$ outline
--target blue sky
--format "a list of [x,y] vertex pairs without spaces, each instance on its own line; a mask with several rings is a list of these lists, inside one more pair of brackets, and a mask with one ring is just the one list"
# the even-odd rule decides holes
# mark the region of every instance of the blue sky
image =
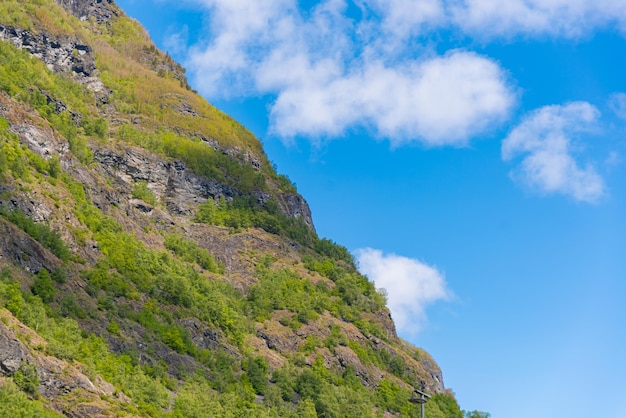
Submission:
[[626,417],[626,363],[624,359],[626,303],[626,0],[324,0],[177,0],[119,0],[118,4],[146,27],[157,44],[186,66],[191,85],[216,106],[239,120],[261,139],[270,159],[293,180],[310,204],[318,232],[353,250],[365,274],[388,291],[390,307],[401,336],[431,353],[443,369],[446,386],[454,390],[463,409],[489,411],[494,418]]

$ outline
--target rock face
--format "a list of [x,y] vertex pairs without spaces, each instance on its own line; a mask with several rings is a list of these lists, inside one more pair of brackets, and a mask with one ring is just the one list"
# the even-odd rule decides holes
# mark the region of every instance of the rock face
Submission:
[[[193,175],[181,161],[166,162],[155,156],[150,156],[144,151],[129,151],[124,155],[115,155],[109,151],[95,152],[95,158],[109,175],[114,175],[128,184],[132,181],[147,181],[151,190],[166,199],[168,210],[174,215],[188,215],[192,213],[192,208],[209,197],[216,198],[223,196],[228,200],[238,195],[237,191],[213,181]],[[52,71],[72,74],[81,83],[98,94],[100,102],[104,103],[111,92],[97,76],[98,72],[92,48],[76,38],[64,37],[54,37],[44,32],[35,34],[15,27],[0,25],[0,39],[5,39],[43,61]],[[68,149],[67,143],[58,144],[53,135],[27,124],[15,124],[11,129],[26,141],[32,150],[45,157],[54,154],[65,154]],[[315,231],[310,209],[306,201],[300,195],[281,193],[276,195],[281,210],[286,216],[296,219],[301,218],[311,229]],[[107,1],[92,1],[60,0],[60,4],[75,15],[105,17],[112,18],[115,10],[114,3]],[[216,140],[211,141],[207,139],[204,143],[234,159],[241,158],[243,163],[249,164],[257,170],[261,170],[261,162],[256,155],[236,147],[220,147]],[[46,92],[42,92],[58,114],[68,108],[65,104],[50,96]],[[256,198],[262,203],[271,195],[260,193]],[[77,114],[72,117],[79,123],[81,115]],[[183,103],[184,110],[189,114],[189,109]]]
[[119,14],[118,10],[113,1],[114,0],[56,0],[56,2],[81,20],[88,20],[91,16],[95,19],[97,23],[105,23],[107,22]]
[[4,324],[0,323],[0,370],[2,374],[12,375],[18,371],[22,363],[24,362],[33,363],[33,358],[29,351]]
[[139,181],[145,181],[149,189],[165,201],[169,212],[176,215],[189,215],[194,213],[194,209],[199,203],[203,203],[208,197],[217,198],[223,196],[229,199],[235,195],[235,191],[214,181],[195,175],[185,168],[184,163],[177,161],[167,162],[160,158],[138,149],[127,148],[122,154],[109,149],[99,149],[94,152],[94,158],[108,175],[129,186]]
[[[40,59],[53,71],[59,73],[69,73],[79,82],[100,95],[99,100],[104,103],[110,92],[99,78],[95,63],[95,58],[92,48],[77,38],[66,36],[55,37],[45,32],[34,33],[15,27],[0,24],[0,40],[7,40],[18,48],[27,50],[30,54]],[[57,113],[64,110],[64,105],[53,98],[48,97],[48,101],[54,101]]]
[[[65,416],[78,417],[110,416],[110,414],[102,415],[106,410],[106,405],[99,405],[101,397],[112,397],[116,394],[114,386],[98,377],[93,381],[82,372],[76,366],[63,360],[40,353],[32,348],[37,345],[42,348],[46,343],[32,330],[20,322],[8,311],[0,308],[0,376],[12,376],[16,373],[25,365],[35,366],[38,383],[37,392],[47,399],[54,399],[64,396],[80,396],[84,401]],[[125,395],[118,393],[117,400],[126,403],[131,402]],[[20,338],[29,342],[23,344]],[[58,409],[62,409],[61,404]]]
[[[36,153],[47,159],[53,155],[65,155],[69,150],[69,146],[67,142],[58,141],[55,137],[52,131],[41,127],[37,127],[27,123],[17,123],[11,126],[11,131],[19,136],[22,141],[31,149]],[[0,109],[0,115],[4,115],[6,114]],[[0,103],[2,100],[0,97]]]
[[[234,189],[207,178],[199,176],[188,170],[182,161],[165,161],[160,157],[139,149],[129,147],[121,152],[103,148],[95,150],[94,159],[108,175],[129,187],[136,182],[145,181],[149,189],[166,204],[168,211],[173,215],[193,215],[197,204],[205,202],[209,198],[218,199],[223,196],[228,202],[239,193]],[[287,216],[295,219],[302,218],[309,227],[314,230],[310,209],[306,201],[300,195],[284,194],[276,194],[282,212]],[[261,203],[268,198],[269,194],[258,193],[257,198]]]
[[19,265],[27,271],[33,273],[37,273],[44,268],[50,271],[54,270],[59,266],[59,262],[53,254],[36,241],[23,233],[13,225],[3,220],[0,220],[0,260],[5,260]]
[[309,205],[304,198],[299,195],[287,194],[282,194],[278,196],[280,207],[286,215],[292,218],[297,219],[301,218],[313,230],[315,230]]
[[96,70],[95,61],[91,47],[75,39],[68,37],[56,38],[44,32],[35,34],[23,29],[8,26],[0,25],[0,39],[7,40],[17,47],[26,50],[32,55],[42,60],[52,70],[56,72],[71,72],[83,77],[91,77]]

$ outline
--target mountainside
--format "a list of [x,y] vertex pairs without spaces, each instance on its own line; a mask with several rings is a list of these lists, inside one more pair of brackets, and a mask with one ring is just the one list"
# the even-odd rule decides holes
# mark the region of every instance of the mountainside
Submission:
[[434,418],[462,417],[453,395],[445,389],[440,369],[427,353],[399,339],[382,294],[357,271],[352,256],[344,247],[316,235],[308,205],[287,177],[277,174],[258,140],[241,125],[209,104],[189,88],[183,68],[156,48],[139,24],[126,16],[112,0],[0,1],[0,416],[155,416],[188,417],[223,416],[363,417],[368,416],[419,416],[419,407],[408,400],[423,380],[434,398],[426,404],[426,416]]

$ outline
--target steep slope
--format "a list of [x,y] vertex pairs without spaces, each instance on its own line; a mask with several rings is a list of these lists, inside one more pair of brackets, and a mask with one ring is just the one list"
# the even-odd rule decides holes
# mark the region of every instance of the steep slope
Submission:
[[398,339],[383,296],[357,271],[349,251],[327,239],[318,239],[307,204],[287,178],[276,173],[255,136],[190,90],[181,67],[153,46],[145,31],[110,1],[42,0],[0,2],[0,159],[0,307],[0,385],[0,413],[15,415],[117,416],[122,415],[157,416],[364,416],[387,415],[417,416],[419,409],[407,400],[422,380],[435,396],[426,407],[428,417],[461,417],[455,400],[444,388],[440,369],[427,353]]

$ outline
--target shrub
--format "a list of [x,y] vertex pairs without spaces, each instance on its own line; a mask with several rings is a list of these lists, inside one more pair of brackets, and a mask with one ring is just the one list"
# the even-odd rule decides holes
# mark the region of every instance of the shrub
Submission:
[[36,395],[38,392],[39,382],[39,378],[38,373],[36,368],[33,364],[22,362],[17,372],[13,375],[13,379],[16,385],[22,390],[27,393],[31,395]]
[[61,418],[61,415],[51,410],[45,409],[42,405],[40,401],[29,399],[29,397],[23,392],[11,381],[5,381],[0,386],[0,416],[4,417],[21,418],[30,418],[34,417],[51,418]]
[[249,379],[252,386],[257,394],[264,395],[267,389],[268,381],[269,367],[263,358],[259,357],[249,357],[247,361],[247,375]]
[[332,258],[332,259],[345,261],[350,266],[354,267],[354,258],[350,252],[343,246],[337,244],[333,241],[329,239],[324,238],[316,240],[314,246],[314,250],[320,254],[324,256]]
[[277,203],[271,199],[262,205],[257,203],[250,197],[239,197],[227,203],[222,196],[217,203],[211,198],[199,206],[196,216],[197,222],[230,227],[235,229],[257,227],[274,234],[280,235],[306,246],[312,246],[316,238],[314,231],[300,218],[295,219],[282,214],[278,209]]
[[55,291],[53,281],[49,272],[44,267],[37,275],[31,288],[31,291],[42,299],[42,301],[46,303],[50,302],[54,299]]
[[71,317],[79,319],[83,319],[87,318],[87,314],[81,307],[78,303],[74,295],[70,294],[65,296],[61,299],[60,306],[60,311],[61,315],[67,317]]
[[72,255],[69,249],[58,234],[54,232],[45,224],[36,223],[22,212],[18,210],[9,211],[0,205],[0,216],[2,216],[17,226],[48,249],[63,261],[68,261]]
[[147,181],[140,181],[136,183],[136,184],[133,190],[132,195],[133,198],[140,199],[149,204],[155,206],[157,202],[157,199],[153,192],[147,187]]
[[172,251],[184,260],[190,262],[196,263],[206,270],[217,273],[220,270],[218,265],[213,256],[205,249],[198,246],[195,242],[187,240],[180,236],[175,234],[169,234],[165,236],[165,244],[166,248]]
[[58,178],[61,174],[62,170],[60,162],[60,157],[56,154],[55,153],[48,161],[48,172],[50,176],[54,178]]
[[94,119],[90,118],[83,118],[82,122],[82,126],[86,135],[91,136],[96,136],[101,139],[104,139],[108,131],[108,124],[105,118],[98,118]]
[[316,399],[320,393],[324,384],[323,380],[314,372],[308,369],[304,369],[297,379],[295,388],[302,398],[307,398]]

